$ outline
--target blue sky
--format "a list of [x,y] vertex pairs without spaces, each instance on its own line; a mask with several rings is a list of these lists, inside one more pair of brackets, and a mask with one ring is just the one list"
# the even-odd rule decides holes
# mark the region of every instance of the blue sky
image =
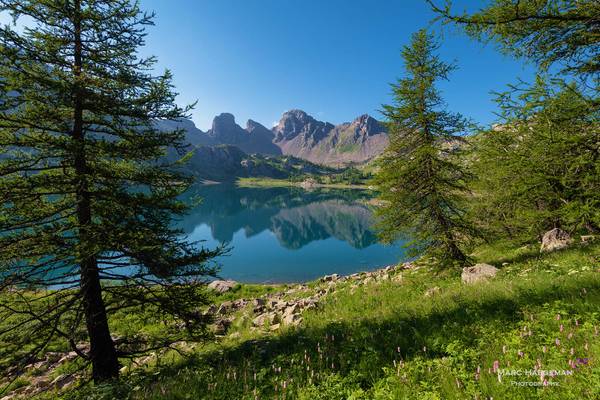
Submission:
[[300,108],[320,119],[335,123],[348,121],[365,112],[378,117],[381,104],[391,101],[389,83],[402,75],[401,47],[408,43],[411,33],[423,27],[429,27],[438,33],[443,33],[443,44],[439,54],[447,61],[456,61],[459,68],[451,76],[451,82],[441,85],[450,109],[461,113],[484,125],[494,121],[496,108],[491,91],[500,91],[520,77],[530,81],[533,69],[522,61],[503,56],[491,45],[485,46],[470,39],[456,30],[429,24],[433,16],[425,0],[178,0],[140,0],[144,9],[157,11],[156,26],[150,28],[145,52],[151,53],[159,57],[159,66],[173,70],[181,104],[199,100],[192,118],[202,130],[209,128],[213,117],[222,112],[232,112],[243,127],[249,117],[269,127],[288,109]]
[[[470,39],[455,29],[443,28],[438,24],[430,25],[433,15],[424,0],[141,0],[142,9],[156,12],[156,26],[149,28],[145,47],[141,54],[155,54],[159,60],[158,69],[172,69],[180,105],[199,100],[192,118],[202,130],[208,129],[214,116],[222,112],[232,112],[242,127],[249,117],[270,127],[286,109],[301,108],[319,119],[335,123],[349,121],[366,112],[378,118],[381,105],[390,101],[390,84],[403,74],[400,51],[417,29],[427,27],[444,37],[440,55],[447,61],[455,61],[459,68],[451,76],[450,82],[440,85],[450,109],[459,112],[481,124],[489,124],[495,120],[492,91],[501,91],[518,77],[531,81],[533,69],[522,61],[503,56],[491,45],[485,46]],[[459,7],[486,3],[466,0],[454,0]]]

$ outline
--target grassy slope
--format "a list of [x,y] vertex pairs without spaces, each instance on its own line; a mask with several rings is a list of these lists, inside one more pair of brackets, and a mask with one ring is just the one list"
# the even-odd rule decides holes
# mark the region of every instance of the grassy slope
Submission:
[[[236,183],[240,187],[288,187],[292,186],[296,187],[300,187],[302,182],[295,182],[285,179],[263,178],[239,178]],[[362,185],[353,185],[341,183],[336,183],[326,184],[314,183],[313,187],[325,188],[348,189],[361,189],[365,190],[369,189],[368,186]]]
[[[600,243],[545,255],[539,255],[534,248],[515,249],[500,245],[480,249],[476,254],[478,260],[499,266],[506,263],[496,278],[488,283],[464,286],[457,275],[436,273],[432,263],[420,262],[420,268],[398,272],[403,275],[400,283],[391,280],[355,287],[349,282],[340,283],[320,310],[304,312],[304,322],[299,328],[288,328],[277,334],[250,329],[249,317],[240,315],[229,337],[194,351],[190,358],[171,353],[160,358],[160,363],[144,370],[138,369],[126,376],[121,386],[80,393],[79,397],[100,396],[141,399],[294,399],[498,399],[563,399],[600,398],[600,341],[596,332],[600,324]],[[572,371],[572,375],[548,378],[549,386],[515,386],[511,381],[542,382],[539,376],[500,377],[491,370],[496,360],[500,369],[531,370],[538,364],[545,370]],[[247,291],[262,292],[260,288],[242,289],[238,296],[247,296]],[[429,297],[424,293],[434,286],[440,289]],[[579,363],[574,369],[569,362]]]

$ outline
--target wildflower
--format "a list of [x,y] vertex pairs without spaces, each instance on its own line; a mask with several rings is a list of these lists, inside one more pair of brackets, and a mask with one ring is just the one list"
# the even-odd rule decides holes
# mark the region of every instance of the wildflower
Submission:
[[563,324],[560,324],[560,326],[559,331],[562,332],[563,332],[564,328]]
[[543,349],[543,353],[546,353],[547,351],[547,346],[544,345],[542,351]]
[[560,346],[560,341],[557,337],[555,340],[555,342],[556,346]]
[[498,371],[499,367],[499,361],[497,360],[495,360],[493,364],[493,372],[496,373]]
[[506,354],[507,349],[506,345],[503,345],[502,350],[503,354]]
[[546,380],[543,381],[543,386],[548,386],[548,381]]
[[575,325],[578,326],[579,326],[579,324],[578,320],[575,320]]
[[573,355],[574,355],[574,348],[571,348],[570,350],[570,354]]
[[571,332],[569,332],[568,337],[568,339],[571,339],[573,337],[573,333]]
[[561,317],[560,314],[557,314],[556,316],[556,320],[560,320]]
[[522,358],[524,357],[524,353],[520,350],[518,351],[518,355],[521,359]]
[[542,382],[545,381],[545,373],[546,372],[542,371],[540,373],[540,379]]

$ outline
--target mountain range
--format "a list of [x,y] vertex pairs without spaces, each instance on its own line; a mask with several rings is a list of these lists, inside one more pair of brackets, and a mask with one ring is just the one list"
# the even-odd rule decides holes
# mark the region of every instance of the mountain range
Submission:
[[[204,156],[217,157],[223,153],[222,147],[226,145],[228,155],[235,153],[236,159],[244,155],[279,156],[290,156],[308,161],[312,163],[336,167],[367,162],[382,153],[388,143],[388,136],[384,125],[369,115],[363,115],[350,122],[337,125],[317,120],[303,111],[295,109],[285,112],[277,125],[270,129],[255,121],[249,119],[244,128],[237,124],[233,115],[228,113],[222,113],[214,118],[211,129],[205,132],[197,128],[191,120],[161,121],[157,122],[160,129],[183,129],[186,134],[186,140],[190,146],[200,149]],[[240,149],[240,153],[228,146]]]

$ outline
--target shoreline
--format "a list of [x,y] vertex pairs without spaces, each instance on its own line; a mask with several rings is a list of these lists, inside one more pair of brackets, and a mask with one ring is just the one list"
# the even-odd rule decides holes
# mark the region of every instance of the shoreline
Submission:
[[315,188],[347,189],[358,190],[374,190],[373,186],[338,183],[332,183],[328,184],[324,183],[320,183],[313,181],[309,181],[293,182],[286,179],[264,178],[239,178],[235,181],[236,187],[249,188],[254,188],[285,187],[296,187],[308,190]]

